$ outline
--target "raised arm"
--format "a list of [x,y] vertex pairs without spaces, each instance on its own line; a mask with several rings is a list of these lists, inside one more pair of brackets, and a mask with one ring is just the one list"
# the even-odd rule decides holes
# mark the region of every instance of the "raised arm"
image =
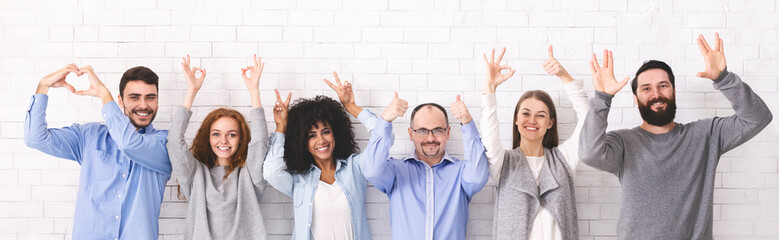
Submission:
[[263,178],[272,186],[284,194],[290,197],[293,197],[293,178],[291,174],[285,170],[286,166],[284,160],[284,156],[285,134],[287,121],[289,102],[291,98],[291,92],[287,97],[286,101],[282,101],[278,89],[275,90],[277,100],[274,106],[273,113],[276,124],[276,131],[271,134],[270,139],[270,145],[266,156],[263,163],[262,174]]
[[159,131],[152,133],[140,134],[130,121],[129,117],[123,113],[116,102],[114,102],[110,92],[100,80],[90,66],[85,66],[80,69],[79,73],[88,75],[90,83],[90,87],[86,90],[76,91],[76,95],[86,95],[101,98],[103,105],[103,114],[110,136],[117,145],[119,150],[133,161],[156,172],[167,175],[171,175],[171,165],[169,160],[166,145],[167,139],[167,131]]
[[167,138],[167,144],[168,154],[172,167],[172,175],[177,181],[180,186],[185,198],[189,199],[191,191],[191,182],[195,172],[197,161],[190,151],[185,139],[185,134],[192,112],[188,110],[183,106],[178,106],[173,109],[173,117]]
[[[189,199],[191,191],[191,181],[194,175],[198,161],[191,153],[185,138],[185,133],[192,114],[191,109],[192,104],[197,93],[203,84],[205,77],[205,70],[198,67],[190,68],[190,56],[188,55],[182,59],[181,66],[188,85],[188,90],[183,101],[182,105],[173,109],[173,117],[167,138],[167,144],[168,154],[172,167],[172,174],[176,179],[185,197]],[[201,78],[195,78],[195,73],[201,71]]]
[[396,174],[392,160],[389,156],[389,151],[394,143],[394,139],[392,133],[392,121],[399,117],[404,115],[408,107],[407,101],[399,98],[396,91],[394,97],[386,109],[381,113],[382,119],[376,120],[376,126],[372,132],[369,142],[365,150],[362,154],[364,159],[363,172],[365,176],[376,188],[385,193],[389,193],[394,185]]
[[[486,66],[485,88],[481,98],[481,109],[482,113],[481,118],[481,130],[484,137],[482,141],[486,150],[486,154],[489,167],[490,182],[496,185],[498,184],[504,159],[505,152],[500,139],[499,126],[499,122],[497,118],[497,102],[495,93],[497,86],[509,79],[516,71],[509,66],[500,64],[507,48],[503,48],[496,61],[495,56],[495,50],[493,49],[489,58],[484,53],[483,55]],[[500,73],[505,69],[507,73]]]
[[334,70],[333,74],[336,84],[331,83],[328,79],[323,79],[324,82],[337,93],[339,99],[344,107],[352,116],[357,117],[362,112],[363,108],[357,105],[356,106],[353,90],[350,82],[346,81],[342,83],[336,72]]
[[603,66],[598,64],[595,54],[592,55],[592,60],[590,64],[596,96],[590,101],[590,109],[585,119],[580,138],[579,149],[579,156],[583,162],[597,169],[613,173],[618,174],[621,168],[624,152],[624,146],[616,133],[606,133],[606,129],[608,125],[607,119],[610,108],[612,98],[619,90],[627,84],[629,77],[625,77],[622,81],[617,81],[613,72],[613,59],[611,51],[604,49],[604,57]]
[[544,62],[543,66],[546,72],[550,75],[557,76],[562,82],[569,99],[572,102],[574,111],[575,111],[577,120],[575,128],[572,135],[565,141],[559,147],[569,166],[572,172],[574,173],[579,162],[578,146],[581,129],[583,125],[585,117],[589,109],[588,98],[584,91],[582,82],[574,80],[563,66],[557,60],[553,54],[553,46],[548,46],[549,58]]
[[727,71],[726,62],[724,54],[724,43],[717,32],[715,35],[715,47],[711,48],[702,35],[699,35],[697,42],[701,53],[705,62],[705,71],[697,74],[699,77],[711,79],[715,88],[721,91],[730,102],[735,112],[733,116],[722,118],[714,118],[715,127],[711,129],[719,139],[719,144],[721,147],[721,153],[726,152],[744,143],[756,135],[772,121],[772,114],[767,106],[755,92],[735,74]]
[[[264,68],[264,62],[254,54],[253,59],[253,65],[242,69],[242,75],[245,84],[250,94],[250,99],[252,107],[250,114],[250,123],[251,141],[248,146],[248,153],[246,161],[246,167],[252,179],[252,182],[260,193],[263,195],[266,183],[263,176],[263,170],[264,160],[268,151],[268,133],[265,115],[263,108],[260,101],[259,86],[261,75]],[[246,71],[250,71],[251,75],[247,78]]]
[[464,102],[460,100],[460,95],[457,95],[456,100],[452,105],[451,111],[456,119],[460,120],[462,135],[463,133],[463,145],[465,161],[462,180],[462,185],[465,192],[470,196],[472,196],[483,188],[487,182],[490,176],[488,163],[484,145],[483,146],[476,127],[468,110]]
[[74,64],[69,64],[61,69],[42,78],[39,83],[35,95],[32,96],[31,101],[26,113],[24,129],[24,138],[25,144],[29,147],[37,149],[52,156],[81,162],[81,152],[82,140],[81,125],[75,124],[70,127],[48,129],[45,117],[48,99],[48,92],[50,88],[64,87],[73,93],[76,90],[64,80],[69,73],[74,73],[78,74],[79,68]]

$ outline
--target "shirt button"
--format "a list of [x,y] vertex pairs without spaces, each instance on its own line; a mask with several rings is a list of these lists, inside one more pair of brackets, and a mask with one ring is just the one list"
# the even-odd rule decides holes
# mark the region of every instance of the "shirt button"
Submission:
[[126,176],[126,174],[122,174],[122,177],[125,178]]
[[116,218],[118,221],[119,217],[120,216],[115,216],[115,220]]
[[120,194],[119,193],[118,198],[121,198],[123,196]]

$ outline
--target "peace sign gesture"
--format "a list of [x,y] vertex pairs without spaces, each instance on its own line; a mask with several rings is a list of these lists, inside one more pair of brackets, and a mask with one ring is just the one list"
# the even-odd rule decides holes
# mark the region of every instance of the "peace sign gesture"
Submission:
[[354,94],[351,83],[349,81],[345,81],[342,83],[339,77],[334,70],[333,74],[336,84],[334,84],[327,79],[323,79],[324,82],[337,93],[339,99],[346,110],[353,116],[357,117],[362,110],[362,108],[356,105],[355,100]]
[[[496,61],[495,56],[495,49],[492,49],[490,59],[487,58],[486,54],[483,54],[484,59],[486,66],[487,73],[485,83],[485,88],[484,93],[489,94],[494,93],[498,85],[504,82],[509,78],[512,77],[515,72],[516,71],[507,65],[499,65],[507,49],[504,46]],[[502,70],[508,70],[508,74],[501,73]]]
[[593,53],[590,67],[591,69],[593,79],[593,83],[595,90],[607,93],[613,95],[615,95],[619,90],[625,86],[630,78],[626,77],[621,81],[617,81],[614,75],[614,66],[612,53],[610,50],[604,49],[603,59],[603,66],[599,65],[595,54]]
[[286,129],[287,122],[288,116],[288,110],[291,97],[291,93],[289,93],[285,101],[282,101],[280,94],[278,89],[274,89],[276,96],[276,102],[274,106],[273,111],[274,120],[276,124],[276,132],[285,133]]
[[696,76],[703,78],[707,78],[713,80],[715,80],[726,67],[726,60],[724,54],[724,46],[723,42],[718,33],[715,33],[715,40],[716,44],[714,49],[711,48],[703,36],[704,35],[699,35],[697,40],[697,44],[705,62],[705,71],[697,73]]

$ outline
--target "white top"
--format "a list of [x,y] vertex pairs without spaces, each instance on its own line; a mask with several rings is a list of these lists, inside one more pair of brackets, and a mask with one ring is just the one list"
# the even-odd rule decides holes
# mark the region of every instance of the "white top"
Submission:
[[[495,94],[489,94],[487,95],[482,95],[482,111],[481,126],[482,140],[485,147],[488,160],[490,176],[490,183],[496,185],[499,183],[505,152],[501,142],[499,126],[497,115],[497,102]],[[589,109],[588,98],[583,89],[583,85],[580,79],[564,84],[565,90],[573,106],[577,119],[577,123],[574,131],[572,135],[558,147],[567,162],[573,176],[579,163],[578,148],[579,137],[584,119]],[[550,212],[541,205],[534,220],[533,225],[529,239],[544,240],[562,240],[560,229]],[[527,160],[537,184],[538,184],[539,175],[544,163],[544,156],[526,156]]]
[[352,225],[351,212],[346,196],[335,180],[332,185],[319,181],[314,194],[312,220],[311,227],[311,231],[314,240],[354,240]]

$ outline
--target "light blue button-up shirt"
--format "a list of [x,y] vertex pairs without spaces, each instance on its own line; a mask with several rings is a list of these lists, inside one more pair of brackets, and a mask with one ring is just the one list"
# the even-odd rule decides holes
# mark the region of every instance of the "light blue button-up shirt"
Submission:
[[137,131],[120,109],[116,102],[106,103],[102,109],[102,115],[106,121],[105,125],[97,123],[77,124],[61,128],[48,128],[45,118],[48,96],[44,94],[35,94],[32,98],[26,117],[24,128],[24,138],[26,145],[53,156],[76,161],[81,165],[78,194],[73,225],[73,239],[125,239],[129,240],[158,238],[158,221],[165,185],[171,175],[171,167],[166,148],[167,131],[154,129],[151,124]]
[[[270,147],[263,166],[263,176],[268,183],[285,195],[292,197],[294,208],[294,223],[292,240],[313,240],[311,229],[314,196],[322,171],[314,165],[307,174],[291,174],[285,170],[284,153],[285,137],[283,133],[275,132],[270,135]],[[346,159],[338,159],[336,163],[335,181],[346,196],[351,213],[352,225],[355,240],[370,240],[371,236],[365,211],[365,194],[367,186],[367,181],[364,176],[363,171],[364,154],[353,154]],[[373,113],[366,109],[358,115],[358,119],[367,130],[371,133],[377,118]]]
[[392,123],[379,119],[367,147],[363,153],[366,157],[364,171],[366,178],[378,189],[388,195],[390,203],[390,217],[392,233],[392,239],[403,240],[410,239],[441,240],[465,240],[468,217],[468,205],[472,196],[484,187],[489,177],[488,166],[484,148],[473,121],[461,126],[463,138],[464,157],[468,160],[459,160],[445,153],[440,163],[431,166],[418,159],[413,152],[404,158],[398,159],[389,157],[389,150],[393,144]]

